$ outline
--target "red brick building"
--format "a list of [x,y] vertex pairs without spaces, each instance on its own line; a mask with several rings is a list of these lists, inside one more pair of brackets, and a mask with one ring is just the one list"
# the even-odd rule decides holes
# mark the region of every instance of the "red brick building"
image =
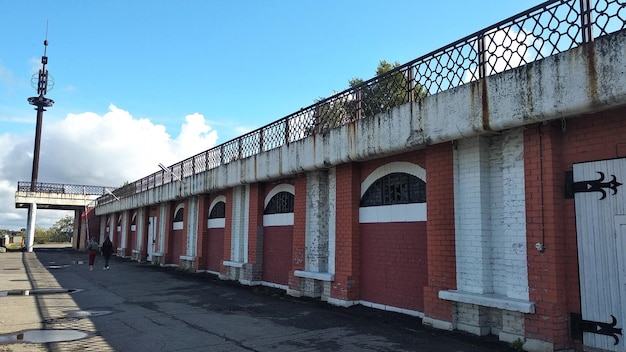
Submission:
[[[117,190],[121,200],[101,198],[95,212],[102,218],[100,235],[110,235],[118,246],[118,254],[159,265],[173,265],[187,270],[212,273],[223,279],[282,288],[292,295],[317,297],[332,304],[346,306],[357,304],[419,316],[426,325],[483,335],[494,334],[506,342],[520,340],[527,351],[582,350],[583,346],[612,351],[626,350],[622,332],[626,318],[626,190],[626,53],[626,33],[623,29],[551,56],[516,62],[495,50],[487,70],[476,80],[432,92],[426,81],[414,80],[427,94],[366,116],[364,91],[379,86],[383,78],[346,92],[251,133],[230,144],[224,144]],[[421,62],[398,69],[403,77],[417,77]],[[503,26],[482,32],[493,42]],[[509,65],[502,71],[496,66],[503,59]],[[341,105],[340,120],[330,120]],[[356,114],[351,109],[356,101],[362,105]]]

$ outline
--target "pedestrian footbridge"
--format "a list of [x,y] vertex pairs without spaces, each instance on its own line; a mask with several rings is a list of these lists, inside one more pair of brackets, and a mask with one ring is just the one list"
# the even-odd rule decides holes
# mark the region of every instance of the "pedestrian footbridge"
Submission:
[[87,207],[93,205],[94,200],[103,195],[108,193],[110,188],[98,186],[50,183],[36,183],[34,188],[30,182],[21,182],[20,180],[15,197],[15,207],[19,209],[25,208],[29,208],[30,204],[36,204],[38,209],[69,210],[83,210]]
[[[64,210],[74,211],[74,226],[72,247],[80,249],[83,242],[80,238],[85,239],[88,233],[87,217],[82,215],[94,207],[96,199],[106,194],[112,194],[109,187],[85,185],[50,183],[34,183],[19,181],[15,197],[15,207],[18,209],[29,209],[29,218],[33,219],[33,225],[37,209]],[[33,241],[33,234],[27,237],[27,248],[31,252]]]

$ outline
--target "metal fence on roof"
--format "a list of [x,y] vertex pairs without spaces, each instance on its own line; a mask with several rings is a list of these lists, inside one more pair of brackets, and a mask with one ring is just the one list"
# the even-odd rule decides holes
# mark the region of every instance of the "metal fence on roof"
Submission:
[[[626,0],[551,0],[511,17],[355,86],[324,99],[272,123],[177,163],[164,170],[152,174],[113,191],[117,197],[124,197],[211,169],[279,147],[357,120],[373,116],[397,106],[429,96],[569,50],[592,41],[597,38],[624,29],[626,22]],[[100,205],[114,200],[114,196],[106,195],[98,199]]]

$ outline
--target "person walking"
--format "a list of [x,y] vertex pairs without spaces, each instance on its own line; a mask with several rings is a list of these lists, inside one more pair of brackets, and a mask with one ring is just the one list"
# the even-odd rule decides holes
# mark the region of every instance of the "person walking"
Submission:
[[109,261],[111,256],[113,252],[113,245],[111,241],[108,236],[107,236],[101,248],[101,251],[104,257],[105,262],[103,270],[109,270]]
[[94,238],[91,238],[89,243],[88,244],[87,249],[88,253],[89,271],[92,271],[95,260],[95,258],[97,254],[99,246],[98,242],[96,242]]

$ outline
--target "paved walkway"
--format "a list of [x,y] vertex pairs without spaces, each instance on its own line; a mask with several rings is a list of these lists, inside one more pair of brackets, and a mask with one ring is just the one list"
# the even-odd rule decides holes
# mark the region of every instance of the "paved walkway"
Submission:
[[[512,351],[507,345],[487,338],[424,328],[418,318],[358,306],[347,308],[334,307],[318,300],[302,299],[286,296],[282,291],[261,287],[250,287],[216,279],[204,274],[189,274],[169,268],[161,268],[113,257],[110,271],[102,271],[102,257],[97,258],[96,268],[91,273],[87,268],[86,255],[66,247],[36,246],[33,253],[12,252],[0,253],[0,352],[41,351],[350,351],[426,351],[481,352]],[[42,335],[52,329],[53,335]]]

